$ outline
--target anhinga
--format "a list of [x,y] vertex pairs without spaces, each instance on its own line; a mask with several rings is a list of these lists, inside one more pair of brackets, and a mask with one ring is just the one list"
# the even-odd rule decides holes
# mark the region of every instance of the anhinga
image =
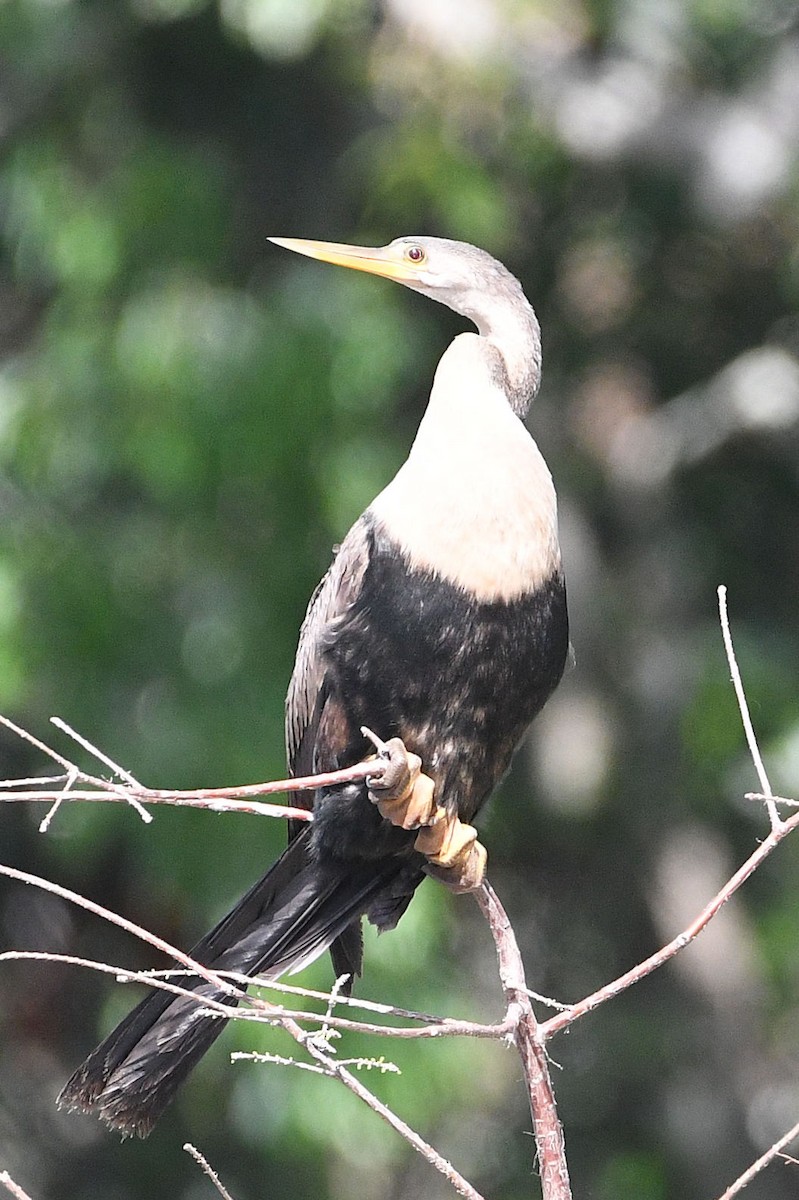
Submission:
[[[204,966],[274,979],[330,948],[337,973],[359,973],[362,953],[360,920],[365,915],[380,930],[393,929],[426,872],[467,891],[482,880],[484,854],[469,823],[505,771],[523,734],[562,677],[568,643],[565,589],[556,528],[556,497],[547,464],[522,422],[541,379],[540,327],[520,283],[491,255],[464,243],[430,237],[403,237],[378,250],[297,239],[271,239],[292,250],[400,282],[454,309],[479,329],[456,336],[436,370],[431,396],[406,463],[349,531],[307,609],[287,698],[286,731],[290,771],[298,776],[355,764],[372,753],[364,726],[386,739],[401,739],[412,758],[409,770],[399,742],[391,741],[391,765],[382,778],[319,789],[313,796],[314,822],[292,830],[289,847],[269,872],[191,952]],[[93,1112],[124,1133],[145,1136],[192,1068],[225,1026],[223,1021],[201,1012],[207,997],[227,998],[207,982],[190,983],[196,1000],[152,991],[78,1069],[59,1098],[67,1106]]]

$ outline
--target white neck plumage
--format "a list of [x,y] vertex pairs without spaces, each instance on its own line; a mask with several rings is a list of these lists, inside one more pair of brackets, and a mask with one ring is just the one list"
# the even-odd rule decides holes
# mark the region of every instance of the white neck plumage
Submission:
[[[410,567],[435,572],[483,601],[510,600],[536,591],[560,569],[555,498],[551,477],[539,449],[518,417],[528,406],[540,375],[540,345],[535,318],[525,302],[533,320],[512,336],[498,328],[495,321],[486,335],[462,334],[448,347],[437,370],[430,399],[407,462],[369,509],[408,560]],[[530,354],[531,337],[538,347],[538,357],[522,362],[522,343]]]
[[495,264],[502,291],[502,303],[498,303],[496,290],[470,289],[462,294],[436,297],[472,321],[477,328],[485,344],[496,352],[496,372],[511,409],[521,420],[525,417],[540,384],[542,359],[540,328],[537,318],[517,279],[499,264]]

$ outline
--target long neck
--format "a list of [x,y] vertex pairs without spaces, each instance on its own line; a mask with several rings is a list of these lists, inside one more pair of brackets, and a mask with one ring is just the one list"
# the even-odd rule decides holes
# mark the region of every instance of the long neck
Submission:
[[560,563],[557,536],[556,499],[550,474],[536,444],[510,407],[501,352],[487,337],[465,332],[456,338],[439,362],[430,399],[408,459],[397,475],[371,505],[369,510],[414,568],[435,572],[483,601],[509,600],[534,591],[558,573]]
[[505,375],[504,388],[513,411],[521,420],[525,417],[539,386],[541,377],[542,353],[539,323],[533,310],[525,300],[524,308],[518,307],[501,310],[492,316],[491,322],[478,324],[479,331],[499,352]]
[[476,304],[468,315],[475,323],[482,337],[498,350],[504,374],[501,384],[513,411],[520,419],[524,418],[538,389],[541,377],[542,355],[540,328],[536,315],[515,278],[511,277],[513,286],[509,291],[506,303],[491,305]]

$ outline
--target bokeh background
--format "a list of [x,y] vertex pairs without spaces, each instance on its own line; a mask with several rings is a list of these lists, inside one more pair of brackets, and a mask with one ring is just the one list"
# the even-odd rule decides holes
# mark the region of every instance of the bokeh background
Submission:
[[[545,382],[529,421],[559,484],[576,662],[482,822],[493,878],[515,921],[535,988],[575,1000],[645,956],[685,924],[765,833],[765,815],[742,795],[755,786],[718,632],[716,585],[728,584],[735,642],[775,791],[799,793],[799,21],[794,0],[4,0],[0,13],[0,709],[43,737],[58,713],[152,786],[210,786],[282,775],[282,701],[305,603],[338,538],[405,457],[441,350],[463,324],[445,310],[390,284],[295,258],[265,242],[271,233],[383,244],[400,233],[432,233],[480,243],[519,274],[544,326]],[[799,1115],[799,838],[785,843],[691,951],[551,1046],[576,1196],[596,1200],[710,1200]],[[227,1032],[150,1141],[121,1143],[89,1120],[57,1113],[53,1097],[81,1057],[132,1002],[134,989],[74,968],[18,966],[0,972],[0,1160],[35,1200],[202,1200],[212,1189],[180,1147],[189,1139],[206,1153],[237,1200],[268,1196],[408,1200],[451,1195],[430,1169],[336,1084],[279,1068],[228,1063],[231,1048],[287,1048],[280,1035],[242,1026]],[[75,888],[185,946],[206,929],[280,851],[283,828],[254,818],[159,810],[150,828],[129,811],[91,806],[61,810],[47,836],[35,831],[42,811],[2,810],[2,859]],[[479,1042],[396,1046],[350,1041],[342,1053],[389,1053],[404,1073],[368,1080],[493,1200],[538,1196],[526,1104],[513,1054]],[[502,1011],[491,946],[474,904],[426,882],[397,932],[369,943],[361,994],[423,1009],[491,1020]],[[126,965],[157,965],[142,945],[50,896],[6,882],[0,891],[2,945],[83,954]],[[799,1196],[799,1167],[776,1164],[748,1189],[752,1200]],[[0,730],[0,776],[43,771],[45,763]],[[330,968],[320,963],[305,979],[327,987]]]

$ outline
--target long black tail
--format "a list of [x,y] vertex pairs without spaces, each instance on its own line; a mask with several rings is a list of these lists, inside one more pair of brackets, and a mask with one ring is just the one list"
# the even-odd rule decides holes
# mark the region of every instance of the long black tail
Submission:
[[[369,907],[371,901],[390,885],[398,872],[397,860],[329,869],[308,859],[306,834],[296,838],[272,868],[190,953],[202,965],[251,976],[260,973],[274,978],[319,954]],[[193,997],[179,997],[158,988],[149,993],[79,1067],[59,1096],[60,1105],[93,1113],[126,1135],[146,1136],[187,1076],[222,1031],[227,1021],[202,1011],[209,999],[230,1003],[230,997],[205,981],[193,985],[180,978],[182,986],[192,987]]]

